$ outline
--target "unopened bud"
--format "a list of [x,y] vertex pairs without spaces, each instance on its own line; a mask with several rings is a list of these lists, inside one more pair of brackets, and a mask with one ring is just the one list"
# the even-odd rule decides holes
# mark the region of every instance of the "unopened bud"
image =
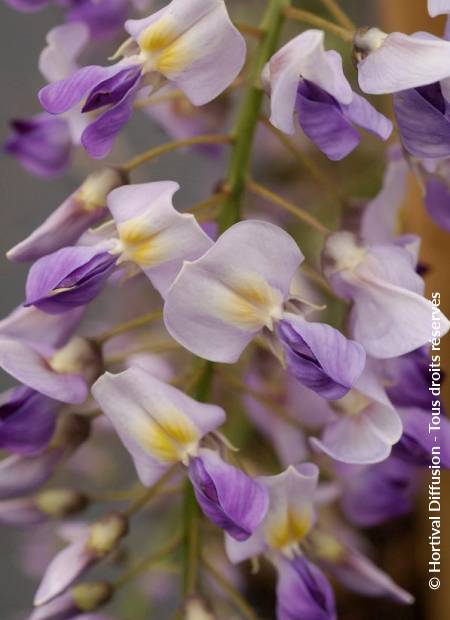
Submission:
[[107,195],[114,189],[128,183],[128,179],[125,173],[119,169],[111,167],[106,167],[102,169],[94,172],[89,175],[75,194],[75,199],[80,202],[84,211],[92,211],[105,208],[107,203]]
[[113,551],[117,546],[119,541],[127,534],[128,528],[128,522],[125,516],[118,513],[114,513],[108,515],[95,523],[91,526],[89,539],[87,545],[88,549],[94,552],[96,555],[101,557]]
[[35,498],[36,506],[44,513],[52,517],[61,518],[73,514],[82,510],[88,505],[88,498],[80,492],[70,489],[52,489],[39,493]]
[[192,597],[187,601],[183,618],[186,620],[215,620],[215,618],[209,610],[207,604],[203,600],[198,597]]
[[370,53],[378,49],[384,42],[388,34],[376,27],[364,27],[356,30],[353,41],[353,58],[356,63],[358,63],[365,59]]
[[80,584],[71,589],[71,594],[76,607],[83,612],[89,612],[94,611],[110,600],[113,594],[113,587],[108,582],[102,581],[90,582]]
[[56,372],[63,374],[78,374],[82,376],[90,386],[99,377],[103,370],[103,363],[101,349],[94,341],[77,336],[73,338],[62,348],[57,351],[52,357],[49,362],[52,369]]

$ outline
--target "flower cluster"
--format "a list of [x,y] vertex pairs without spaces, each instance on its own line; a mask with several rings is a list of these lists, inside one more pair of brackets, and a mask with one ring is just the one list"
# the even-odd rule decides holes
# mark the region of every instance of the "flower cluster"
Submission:
[[[433,440],[428,431],[430,412],[444,407],[429,389],[430,347],[450,330],[438,294],[426,299],[419,239],[400,227],[409,173],[419,180],[430,216],[445,229],[450,230],[450,119],[450,28],[441,39],[428,33],[386,33],[375,27],[356,29],[339,8],[340,25],[289,6],[289,1],[270,0],[259,28],[233,21],[223,0],[173,0],[159,9],[127,0],[60,1],[66,22],[50,30],[38,67],[47,84],[38,93],[43,110],[29,119],[14,119],[5,148],[31,173],[48,179],[66,170],[76,149],[83,148],[92,159],[122,158],[119,139],[135,112],[145,111],[142,126],[155,122],[173,138],[128,160],[96,167],[44,222],[6,253],[9,260],[30,263],[22,305],[0,322],[0,367],[18,383],[0,396],[0,420],[0,523],[35,527],[24,553],[40,581],[29,620],[113,620],[100,609],[131,581],[155,602],[156,618],[173,611],[186,620],[256,617],[244,597],[243,575],[234,565],[265,558],[275,572],[276,610],[263,609],[265,616],[285,620],[334,620],[338,609],[329,576],[358,593],[411,604],[414,598],[371,561],[360,529],[409,513],[431,460]],[[370,133],[376,150],[393,135],[393,122],[374,107],[365,94],[392,94],[398,140],[385,149],[385,173],[380,193],[353,209],[345,190],[309,159],[310,143],[334,163],[365,147],[360,129]],[[171,168],[164,179],[133,183],[134,169],[178,148],[221,162],[226,148],[231,151],[227,174],[213,181],[212,195],[192,207]],[[331,204],[328,213],[301,207],[249,177],[253,150],[273,169],[286,163],[277,140],[308,167],[303,194]],[[340,54],[326,45],[321,23],[340,35],[355,60],[360,93],[351,85]],[[124,29],[127,37],[105,67],[79,61],[93,52],[93,41],[114,37]],[[85,581],[88,571],[107,562],[123,572],[111,580]],[[450,468],[450,424],[441,413],[441,466]],[[283,44],[281,27],[287,18],[313,25]],[[181,546],[184,588],[181,596],[171,561]],[[18,11],[36,11],[47,1],[7,0]],[[450,2],[428,0],[430,15],[450,13]],[[55,486],[51,478],[66,467],[66,485]],[[72,516],[92,507],[94,512],[81,521]],[[134,10],[151,12],[143,18],[129,19]],[[137,476],[121,458],[128,452]],[[236,114],[234,129],[228,131],[228,115]],[[107,501],[115,505],[111,511],[98,510]],[[117,490],[130,475],[131,487]],[[144,511],[156,499],[163,505]],[[137,513],[146,517],[136,529]]]

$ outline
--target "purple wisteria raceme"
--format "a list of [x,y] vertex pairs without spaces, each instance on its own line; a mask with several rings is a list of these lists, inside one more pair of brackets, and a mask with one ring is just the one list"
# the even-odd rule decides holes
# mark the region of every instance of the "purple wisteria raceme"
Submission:
[[277,226],[261,221],[244,221],[229,228],[204,255],[192,262],[186,261],[166,296],[164,318],[167,329],[178,342],[197,355],[209,360],[228,363],[235,362],[249,343],[259,334],[267,335],[272,341],[274,336],[279,340],[278,344],[289,368],[304,384],[329,398],[340,398],[348,391],[361,373],[365,362],[365,353],[360,345],[348,340],[333,328],[325,324],[308,322],[299,314],[292,314],[297,310],[290,292],[290,286],[303,257],[293,238]]
[[41,258],[31,267],[26,284],[26,305],[33,305],[49,313],[63,313],[75,307],[86,305],[100,293],[109,277],[117,267],[123,268],[127,275],[133,275],[141,270],[145,273],[159,293],[164,296],[180,269],[184,260],[195,259],[211,247],[213,242],[201,228],[192,214],[179,213],[172,205],[172,197],[179,187],[176,182],[166,181],[119,187],[108,194],[107,203],[115,221],[100,229],[99,237],[107,237],[94,245],[66,247]]
[[148,18],[128,21],[125,26],[131,38],[120,47],[116,55],[124,57],[118,63],[109,67],[87,66],[75,72],[71,77],[47,86],[40,91],[40,100],[44,108],[53,115],[66,112],[82,102],[82,114],[105,109],[83,131],[81,142],[91,156],[97,158],[105,157],[112,148],[116,136],[131,117],[133,110],[133,103],[139,91],[145,88],[147,92],[154,92],[166,79],[182,90],[194,105],[202,105],[212,100],[228,87],[242,68],[245,58],[245,41],[229,19],[223,0],[173,0],[170,4]]
[[399,356],[414,350],[429,342],[432,337],[432,321],[440,321],[441,336],[446,334],[450,328],[450,323],[440,310],[424,297],[424,282],[416,272],[416,259],[408,249],[394,244],[382,244],[370,245],[360,242],[353,233],[342,231],[332,234],[326,241],[323,256],[325,272],[334,290],[343,297],[353,302],[350,319],[352,335],[372,357],[384,359]]
[[295,115],[300,126],[313,143],[332,160],[342,159],[352,151],[360,142],[360,136],[354,125],[359,126],[374,133],[384,140],[388,138],[392,130],[392,124],[388,119],[374,109],[365,99],[353,92],[343,72],[341,56],[335,51],[325,51],[323,44],[324,32],[317,30],[308,30],[299,35],[279,50],[265,67],[262,78],[266,89],[270,94],[271,104],[270,122],[284,133],[295,134]]

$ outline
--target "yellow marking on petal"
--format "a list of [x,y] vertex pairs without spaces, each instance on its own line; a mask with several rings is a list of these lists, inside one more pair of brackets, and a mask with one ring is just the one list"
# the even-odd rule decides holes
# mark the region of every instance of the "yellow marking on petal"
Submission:
[[148,26],[141,34],[139,38],[139,45],[142,50],[147,53],[153,53],[161,51],[175,40],[177,36],[177,32],[173,21],[166,15]]
[[266,539],[268,543],[272,548],[280,550],[287,550],[291,547],[296,545],[301,541],[311,528],[312,520],[310,511],[306,511],[296,512],[293,508],[289,508],[275,519],[270,519],[266,526]]
[[192,54],[189,53],[188,48],[185,44],[182,37],[176,40],[159,54],[155,62],[155,69],[166,76],[181,71],[192,59]]
[[332,535],[327,533],[315,531],[313,537],[313,542],[318,554],[323,558],[331,561],[336,562],[345,554],[345,549],[337,539]]
[[119,236],[124,248],[124,257],[129,260],[143,267],[150,267],[160,263],[166,255],[169,248],[167,244],[167,240],[160,230],[153,230],[149,227],[145,217],[137,217],[120,224],[118,227]]
[[155,458],[165,463],[174,463],[180,461],[184,461],[188,456],[194,452],[200,438],[199,431],[190,419],[182,412],[174,407],[169,406],[159,412],[154,416],[149,416],[134,429],[136,438],[144,449],[151,453]]
[[266,326],[272,329],[274,318],[278,318],[281,314],[282,297],[280,292],[270,286],[262,277],[255,273],[251,273],[242,276],[224,290],[219,300],[219,311],[225,321],[239,326],[246,330],[259,329]]

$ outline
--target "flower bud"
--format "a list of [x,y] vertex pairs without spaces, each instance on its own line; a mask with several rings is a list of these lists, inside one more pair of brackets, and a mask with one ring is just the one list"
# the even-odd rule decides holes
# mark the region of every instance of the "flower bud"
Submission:
[[120,540],[127,534],[128,528],[128,523],[126,517],[118,513],[112,513],[99,520],[90,527],[90,535],[87,544],[87,548],[95,553],[97,557],[102,557],[114,550]]
[[40,493],[35,498],[35,504],[42,512],[51,517],[58,518],[62,518],[83,510],[88,505],[88,499],[86,495],[78,491],[70,489],[51,489]]
[[388,35],[377,27],[364,27],[356,30],[353,41],[353,58],[356,63],[358,63],[365,59],[369,54],[377,49],[381,46]]
[[106,167],[90,174],[73,196],[73,199],[77,201],[85,212],[90,212],[106,208],[106,199],[108,194],[114,189],[128,183],[128,179],[126,173],[118,168],[110,167]]
[[78,337],[74,337],[62,348],[57,351],[52,357],[49,362],[52,369],[56,372],[64,374],[74,374],[81,375],[86,381],[90,385],[99,377],[103,369],[103,363],[101,349],[93,340]]
[[210,611],[207,605],[203,600],[198,597],[192,597],[187,601],[184,614],[183,616],[183,620],[215,620],[215,618]]
[[101,606],[110,600],[113,594],[113,587],[108,582],[102,581],[98,581],[96,582],[89,582],[80,584],[71,589],[70,593],[77,608],[82,612],[89,612],[97,610]]

